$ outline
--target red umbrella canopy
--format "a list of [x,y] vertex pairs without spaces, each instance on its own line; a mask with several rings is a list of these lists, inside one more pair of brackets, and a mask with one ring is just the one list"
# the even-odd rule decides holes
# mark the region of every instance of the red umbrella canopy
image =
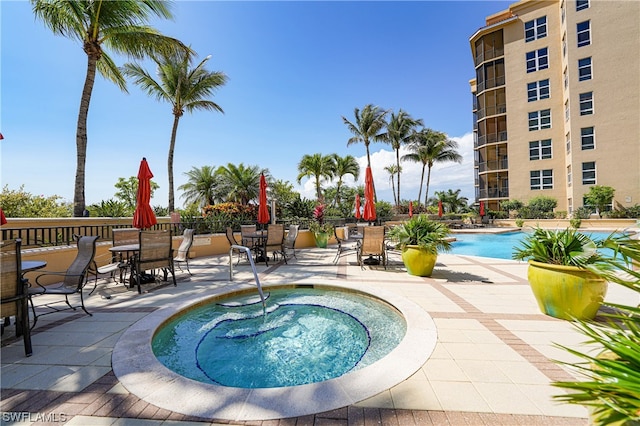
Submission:
[[141,229],[149,228],[157,223],[156,217],[150,205],[151,191],[151,187],[150,182],[154,175],[152,173],[148,165],[146,158],[143,158],[140,165],[138,176],[137,203],[133,219],[133,227]]
[[355,199],[355,217],[356,219],[360,219],[361,217],[361,211],[360,213],[361,206],[361,202],[359,194],[356,194]]
[[7,223],[7,220],[4,213],[2,209],[0,207],[0,225],[3,225]]
[[260,181],[259,203],[258,216],[258,223],[262,224],[266,224],[270,222],[270,217],[267,202],[267,185],[266,180],[264,174],[261,174]]
[[482,201],[480,201],[479,214],[481,217],[485,215],[485,211],[484,202]]
[[413,205],[411,200],[409,204],[409,209],[408,214],[411,219],[413,215]]
[[365,201],[363,215],[364,220],[371,222],[376,220],[376,210],[374,200],[373,178],[372,174],[371,167],[367,167],[365,177]]
[[441,217],[443,216],[443,205],[441,200],[439,200],[438,203],[438,216]]

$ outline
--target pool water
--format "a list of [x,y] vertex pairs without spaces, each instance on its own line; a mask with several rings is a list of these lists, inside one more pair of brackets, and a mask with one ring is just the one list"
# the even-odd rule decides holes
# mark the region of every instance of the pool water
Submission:
[[[526,232],[507,232],[509,233],[490,234],[482,233],[474,234],[460,233],[454,234],[456,241],[452,243],[452,254],[477,256],[504,259],[512,259],[513,252],[515,247],[519,245]],[[605,232],[583,232],[593,238],[599,239],[607,237],[611,233]]]
[[309,288],[293,288],[270,290],[267,299],[267,314],[263,315],[262,305],[255,294],[238,296],[190,310],[172,319],[160,328],[153,339],[152,350],[161,363],[181,375],[202,382],[242,388],[262,388],[292,386],[328,380],[369,365],[385,356],[400,343],[406,332],[406,323],[400,314],[390,306],[376,300],[353,293]]

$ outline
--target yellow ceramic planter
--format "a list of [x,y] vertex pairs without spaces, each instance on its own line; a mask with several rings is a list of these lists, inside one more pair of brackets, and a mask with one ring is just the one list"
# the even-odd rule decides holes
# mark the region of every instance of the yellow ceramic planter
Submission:
[[426,250],[416,245],[407,245],[402,251],[402,260],[409,274],[417,276],[431,276],[437,259],[437,255],[431,254]]
[[529,260],[528,277],[530,285],[541,311],[546,314],[557,318],[569,320],[576,319],[593,319],[602,303],[607,292],[608,284],[605,280],[588,271],[577,267],[547,264]]

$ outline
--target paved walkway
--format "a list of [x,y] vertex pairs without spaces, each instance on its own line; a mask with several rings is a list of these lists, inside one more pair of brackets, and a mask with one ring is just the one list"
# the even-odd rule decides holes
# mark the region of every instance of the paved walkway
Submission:
[[[553,360],[573,361],[569,353],[554,347],[555,342],[578,349],[584,339],[569,323],[540,314],[526,281],[526,264],[507,260],[440,254],[434,275],[428,279],[407,275],[397,253],[390,254],[390,264],[386,271],[380,266],[358,267],[353,252],[344,253],[336,265],[332,263],[335,249],[297,249],[297,257],[284,264],[257,265],[262,285],[285,283],[334,283],[362,285],[393,292],[410,300],[430,314],[437,326],[438,340],[434,351],[426,363],[408,379],[373,397],[333,411],[295,418],[245,422],[197,418],[158,407],[131,393],[119,382],[112,369],[111,356],[117,340],[128,327],[164,305],[216,289],[252,286],[252,274],[246,262],[235,267],[234,281],[230,283],[227,255],[192,260],[193,276],[178,272],[178,287],[148,284],[142,295],[119,284],[102,280],[86,303],[92,317],[75,310],[40,317],[32,336],[34,355],[25,359],[21,341],[15,341],[13,326],[5,331],[1,351],[1,396],[2,424],[133,425],[245,424],[258,425],[531,425],[588,425],[584,407],[555,403],[551,397],[564,391],[549,384],[556,380],[573,380],[571,373]],[[610,285],[608,300],[622,302],[630,294],[620,286]],[[43,295],[36,303],[46,302]]]

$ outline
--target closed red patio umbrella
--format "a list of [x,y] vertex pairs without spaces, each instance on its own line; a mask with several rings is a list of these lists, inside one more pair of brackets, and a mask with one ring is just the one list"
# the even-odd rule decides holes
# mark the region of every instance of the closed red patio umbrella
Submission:
[[264,174],[261,174],[260,180],[259,203],[258,215],[257,219],[258,223],[263,225],[269,223],[270,219],[270,216],[267,203],[267,185],[266,180]]
[[356,219],[360,219],[361,217],[361,211],[360,213],[361,207],[361,202],[359,194],[356,194],[355,199],[355,217]]
[[0,207],[0,225],[3,225],[7,223],[7,220],[4,213],[2,209]]
[[413,214],[413,206],[412,201],[410,201],[409,206],[409,210],[408,212],[409,218],[412,218]]
[[441,218],[443,215],[443,205],[441,200],[439,200],[438,203],[438,216]]
[[371,167],[367,167],[365,177],[365,201],[363,215],[364,220],[370,222],[375,221],[376,217],[376,209],[374,201],[374,197],[373,178],[372,174]]
[[482,201],[480,201],[479,214],[482,218],[485,214],[485,211],[484,202]]
[[141,162],[137,178],[138,176],[137,203],[133,218],[133,227],[141,229],[145,229],[150,228],[157,223],[156,217],[150,205],[151,191],[151,187],[150,182],[154,175],[152,173],[148,165],[146,158],[143,158]]

